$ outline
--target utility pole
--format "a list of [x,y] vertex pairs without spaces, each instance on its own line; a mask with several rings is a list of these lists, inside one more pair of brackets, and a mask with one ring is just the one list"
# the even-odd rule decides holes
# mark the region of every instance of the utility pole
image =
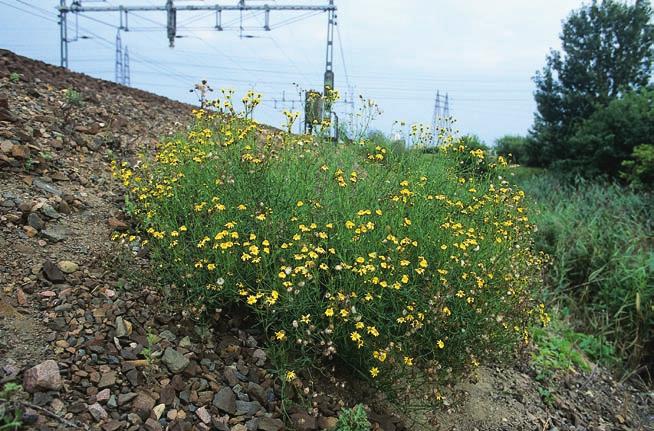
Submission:
[[[328,24],[327,33],[326,56],[324,79],[324,95],[328,95],[329,91],[334,89],[333,55],[333,51],[334,45],[333,41],[334,35],[334,27],[336,24],[336,18],[335,9],[328,9]],[[333,6],[333,0],[330,0],[330,6]]]
[[66,0],[60,0],[59,15],[60,37],[60,63],[61,67],[68,68],[68,42],[67,25],[67,21]]

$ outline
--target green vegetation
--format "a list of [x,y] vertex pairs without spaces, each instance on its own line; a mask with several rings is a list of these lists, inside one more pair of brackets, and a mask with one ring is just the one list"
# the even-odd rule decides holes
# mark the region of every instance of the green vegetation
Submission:
[[479,136],[473,134],[469,134],[461,137],[460,139],[462,144],[467,148],[471,150],[477,150],[479,149],[485,151],[489,151],[489,148],[483,141]]
[[622,176],[632,184],[639,187],[654,184],[654,145],[650,144],[643,144],[634,147],[631,160],[626,160],[622,162],[622,167],[623,169]]
[[624,167],[622,162],[633,158],[639,162],[627,162],[629,167],[633,163],[632,180],[642,182],[652,181],[651,174],[654,169],[654,162],[647,166],[647,145],[636,150],[640,144],[651,142],[654,131],[654,89],[644,89],[639,91],[632,92],[612,101],[605,107],[599,108],[580,124],[568,141],[571,160],[557,162],[561,167],[573,172],[585,173],[591,176],[606,174],[616,179]]
[[506,359],[516,346],[529,340],[528,328],[539,319],[547,321],[547,314],[532,300],[532,289],[539,283],[541,257],[531,251],[532,226],[527,219],[523,191],[498,178],[507,167],[488,162],[483,151],[467,149],[464,145],[446,145],[434,156],[418,150],[398,151],[364,140],[334,147],[326,138],[267,132],[247,118],[261,97],[250,93],[244,98],[245,114],[233,111],[230,92],[223,100],[215,102],[217,112],[197,111],[195,124],[188,132],[163,142],[154,158],[144,156],[138,168],[115,164],[115,173],[128,189],[135,215],[159,276],[198,316],[217,308],[246,307],[256,318],[280,357],[288,357],[287,372],[280,375],[289,382],[295,378],[294,365],[309,358],[337,359],[359,376],[390,385],[402,377],[406,383],[419,371],[434,383],[481,361]]
[[77,107],[81,106],[82,102],[81,93],[73,89],[67,89],[64,91],[64,95],[65,103],[70,106],[77,106]]
[[611,344],[601,336],[577,332],[571,328],[573,324],[570,320],[570,315],[565,315],[561,312],[556,312],[552,318],[551,324],[546,327],[539,327],[534,329],[534,342],[536,349],[533,354],[532,362],[538,372],[537,380],[546,381],[558,372],[565,372],[578,369],[585,371],[591,371],[591,361],[597,362],[607,365],[616,365],[619,359],[615,355]]
[[21,411],[19,407],[15,402],[14,397],[21,390],[21,386],[14,383],[5,383],[0,392],[0,431],[12,431],[17,430],[22,426],[21,417]]
[[20,79],[20,74],[16,72],[12,72],[9,76],[9,78],[10,82],[15,83],[17,83]]
[[529,164],[529,153],[528,148],[529,142],[529,138],[523,136],[513,135],[505,135],[495,141],[495,144],[493,149],[496,155],[504,157],[512,163],[523,165]]
[[535,247],[551,256],[553,262],[546,273],[546,281],[550,289],[550,301],[559,303],[570,311],[572,325],[580,332],[593,335],[599,340],[607,339],[610,348],[585,350],[589,356],[608,365],[616,365],[613,355],[623,359],[623,371],[629,371],[651,363],[654,343],[654,272],[654,226],[651,221],[654,211],[654,200],[651,195],[624,188],[614,184],[579,180],[575,185],[557,179],[554,175],[545,173],[520,181],[527,193],[541,208],[534,220],[538,227]]
[[370,430],[371,426],[368,420],[366,411],[361,404],[357,404],[356,406],[350,409],[345,408],[340,411],[336,428],[337,431],[366,431]]
[[630,160],[635,146],[648,143],[652,126],[651,92],[646,89],[649,84],[654,56],[654,27],[651,23],[652,12],[648,1],[624,3],[613,0],[601,0],[584,6],[570,14],[564,23],[561,38],[563,52],[553,51],[548,55],[546,66],[534,78],[537,88],[535,95],[538,110],[532,132],[533,140],[529,141],[527,163],[534,166],[556,167],[564,171],[574,169],[576,173],[591,177],[601,173],[617,178],[622,160]]

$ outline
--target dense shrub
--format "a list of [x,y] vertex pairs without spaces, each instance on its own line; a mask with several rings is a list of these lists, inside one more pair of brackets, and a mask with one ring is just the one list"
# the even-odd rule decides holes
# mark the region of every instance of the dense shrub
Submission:
[[483,140],[479,136],[472,134],[462,135],[460,139],[463,145],[471,150],[476,150],[480,149],[486,152],[490,149]]
[[496,155],[502,156],[511,162],[516,164],[525,165],[529,165],[529,140],[527,137],[516,135],[506,135],[495,140],[494,150]]
[[631,159],[635,148],[640,145],[650,143],[654,134],[654,90],[643,90],[638,92],[628,93],[622,97],[611,102],[605,107],[597,109],[589,118],[583,121],[569,141],[570,160],[567,161],[567,165],[587,176],[602,174],[617,177],[622,167],[622,162]]
[[635,185],[649,187],[654,186],[654,145],[650,144],[645,144],[634,147],[632,155],[630,160],[626,160],[622,162],[622,175],[626,180]]
[[654,236],[654,200],[651,195],[639,193],[611,184],[580,181],[574,185],[561,182],[550,174],[535,176],[522,184],[530,197],[540,204],[540,212],[535,221],[538,227],[535,246],[551,256],[553,263],[548,273],[549,283],[562,298],[566,307],[570,308],[581,330],[610,340],[615,351],[626,360],[625,367],[631,369],[652,360],[651,353],[654,349],[654,246],[652,240]]
[[[245,304],[258,318],[276,349],[283,349],[290,358],[338,358],[361,375],[385,381],[419,368],[434,378],[489,358],[501,358],[529,338],[528,328],[534,320],[547,318],[541,307],[534,304],[530,292],[539,275],[541,259],[530,251],[532,229],[523,203],[524,193],[500,178],[500,168],[485,162],[483,152],[448,146],[434,156],[417,151],[391,151],[383,145],[365,143],[334,145],[313,137],[268,133],[243,116],[197,111],[195,125],[188,132],[162,143],[153,159],[145,157],[138,167],[115,166],[128,190],[132,207],[162,280],[173,285],[190,303],[209,311],[231,304]],[[471,175],[473,165],[487,165],[484,177]],[[231,106],[228,99],[217,106]],[[289,369],[287,380],[296,376]]]

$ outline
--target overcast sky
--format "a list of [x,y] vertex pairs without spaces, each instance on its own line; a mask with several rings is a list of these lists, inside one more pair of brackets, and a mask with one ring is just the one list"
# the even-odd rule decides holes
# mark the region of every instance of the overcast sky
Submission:
[[[461,133],[477,133],[488,143],[505,134],[526,134],[532,122],[534,109],[532,76],[542,65],[549,48],[558,48],[562,19],[583,3],[579,0],[337,0],[338,30],[334,53],[336,84],[343,94],[350,84],[354,92],[376,100],[382,106],[383,114],[372,126],[389,134],[394,120],[431,124],[436,90],[450,95],[450,110]],[[237,12],[223,13],[223,24],[232,28],[228,31],[214,31],[214,13],[178,12],[178,36],[175,48],[168,48],[164,13],[140,12],[129,14],[129,32],[121,32],[123,44],[129,46],[132,86],[192,103],[198,100],[188,91],[194,83],[206,77],[214,88],[231,87],[240,92],[253,88],[263,93],[266,101],[257,114],[258,120],[278,125],[282,123],[281,108],[301,109],[298,104],[275,104],[274,99],[298,98],[293,82],[304,88],[321,88],[324,70],[327,17],[325,13],[314,14],[271,12],[271,32],[262,31],[263,14],[249,13],[243,15],[243,33],[239,30],[241,18]],[[55,7],[59,0],[0,0],[0,47],[54,64],[59,64],[59,32]],[[69,37],[80,36],[91,37],[70,43],[69,68],[108,80],[114,80],[115,41],[118,13],[89,13],[78,16],[78,27],[73,16],[69,17]],[[82,0],[83,5],[163,5],[166,0]],[[268,4],[324,4],[328,0],[267,0]],[[176,1],[176,4],[237,4],[236,0]],[[339,111],[346,113],[349,106],[339,104]],[[245,0],[252,4],[264,4],[262,0]]]

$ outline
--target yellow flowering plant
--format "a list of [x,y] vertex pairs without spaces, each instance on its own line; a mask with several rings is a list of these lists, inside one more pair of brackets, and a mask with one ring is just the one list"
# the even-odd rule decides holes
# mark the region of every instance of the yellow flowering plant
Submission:
[[531,251],[532,228],[524,202],[525,194],[502,177],[504,161],[492,161],[482,153],[468,150],[453,138],[436,153],[413,150],[397,151],[381,142],[360,141],[335,146],[313,136],[297,136],[262,128],[249,118],[260,97],[250,93],[244,98],[245,112],[235,113],[229,92],[225,101],[212,102],[213,110],[196,111],[195,124],[185,133],[163,141],[154,156],[144,157],[137,168],[117,163],[113,169],[126,187],[142,232],[163,282],[176,286],[187,302],[208,311],[241,303],[255,315],[276,349],[283,349],[288,357],[338,359],[362,377],[385,383],[420,368],[435,382],[447,372],[460,370],[491,358],[500,358],[529,340],[529,326],[547,315],[533,300],[532,289],[538,284],[543,258]]

